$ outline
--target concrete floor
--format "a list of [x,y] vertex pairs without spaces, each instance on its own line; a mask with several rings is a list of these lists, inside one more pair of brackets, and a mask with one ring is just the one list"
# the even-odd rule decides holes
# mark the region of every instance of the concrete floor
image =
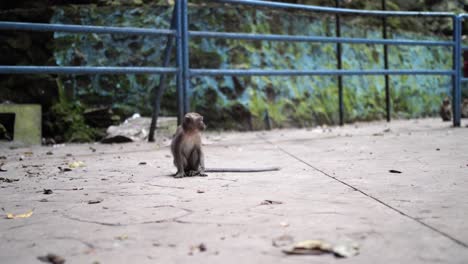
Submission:
[[[245,133],[207,133],[204,138],[207,167],[253,167],[280,166],[282,171],[258,173],[212,173],[207,177],[175,179],[170,176],[174,172],[167,139],[162,137],[157,143],[135,143],[116,145],[89,144],[9,149],[5,144],[0,149],[5,172],[0,172],[0,177],[20,180],[9,183],[0,181],[0,263],[40,263],[37,257],[52,253],[62,256],[69,263],[468,263],[468,128],[453,128],[437,119],[379,122],[326,128],[286,130]],[[359,255],[340,260],[329,254],[317,256],[293,256],[282,253],[282,248],[272,245],[274,240],[283,235],[291,236],[295,242],[310,239],[321,239],[333,244],[358,245]],[[29,218],[5,219],[6,213],[21,214],[31,210],[33,214]],[[67,168],[72,161],[82,161],[85,166],[64,172],[57,167]],[[280,204],[261,204],[265,200],[280,201]],[[54,193],[46,195],[42,189],[51,189]],[[201,242],[207,248],[200,252]],[[403,173],[390,173],[389,170],[397,170]]]

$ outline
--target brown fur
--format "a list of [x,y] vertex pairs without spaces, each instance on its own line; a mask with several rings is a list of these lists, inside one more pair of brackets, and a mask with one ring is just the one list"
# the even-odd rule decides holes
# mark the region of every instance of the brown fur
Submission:
[[450,121],[452,116],[452,112],[451,105],[449,99],[450,98],[445,98],[442,103],[441,107],[440,108],[440,112],[439,112],[441,117],[443,121]]
[[468,118],[468,98],[466,98],[463,101],[462,105],[461,103],[461,117],[466,118]]
[[174,177],[178,178],[188,176],[206,176],[205,172],[204,157],[201,141],[201,133],[206,127],[203,121],[203,117],[197,113],[187,113],[184,118],[182,125],[178,127],[171,144],[171,150],[174,160],[174,164],[178,170]]

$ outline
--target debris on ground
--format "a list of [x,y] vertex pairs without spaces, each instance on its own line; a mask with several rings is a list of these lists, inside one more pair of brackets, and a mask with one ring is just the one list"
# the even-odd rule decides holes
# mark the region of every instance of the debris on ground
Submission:
[[0,163],[0,172],[7,172],[7,170],[2,168],[5,163]]
[[205,191],[201,190],[197,190],[197,193],[205,193]]
[[18,214],[16,215],[11,213],[7,213],[6,218],[9,219],[26,218],[28,218],[32,216],[33,215],[33,211],[29,211],[29,212],[22,214]]
[[10,183],[19,181],[19,179],[12,179],[1,177],[0,178],[0,182]]
[[139,162],[139,165],[146,165],[148,163],[146,162]]
[[121,235],[114,238],[117,240],[121,240],[119,241],[127,240],[128,239],[128,235]]
[[149,127],[151,120],[150,118],[143,118],[138,114],[134,114],[133,116],[127,119],[121,124],[117,126],[109,126],[106,131],[107,135],[100,143],[122,143],[138,141],[143,141],[147,139],[148,135],[147,127]]
[[43,262],[54,264],[63,264],[65,263],[65,259],[64,258],[54,254],[53,254],[50,253],[45,256],[39,256],[37,259]]
[[285,222],[280,222],[280,226],[284,227],[288,227],[289,225],[289,223]]
[[273,239],[272,241],[272,245],[275,247],[283,247],[291,245],[294,241],[293,237],[289,235],[283,235]]
[[344,244],[340,244],[333,247],[333,252],[336,257],[340,257],[345,258],[354,256],[359,254],[359,246],[356,244],[348,245]]
[[85,163],[81,161],[73,161],[75,162],[71,162],[69,165],[69,168],[73,169],[74,168],[85,167]]
[[46,151],[46,155],[53,155],[53,152],[52,151],[48,151],[47,153]]
[[97,204],[102,202],[104,200],[102,199],[97,198],[99,199],[90,200],[89,199],[88,204]]
[[54,192],[50,189],[44,189],[43,192],[43,194],[48,195],[52,194]]
[[283,204],[283,202],[279,201],[269,200],[265,200],[261,202],[260,205],[268,205],[279,204]]
[[328,253],[332,252],[332,245],[326,242],[319,240],[307,240],[296,243],[292,248],[283,250],[284,253],[292,255],[319,255]]
[[193,246],[190,247],[190,250],[189,255],[192,255],[197,252],[205,252],[207,249],[205,244],[204,243],[200,243],[200,244]]
[[[147,141],[149,132],[147,129],[150,125],[152,119],[147,117],[142,117],[138,114],[134,114],[133,116],[125,120],[124,122],[117,126],[109,126],[106,131],[107,135],[100,143],[115,143],[136,142]],[[176,118],[170,117],[159,117],[158,119],[157,130],[159,134],[169,136],[175,129],[177,125],[177,121]]]
[[391,170],[388,171],[391,173],[402,173],[402,171],[396,170],[391,169]]
[[334,246],[327,242],[320,240],[306,240],[297,243],[289,249],[284,249],[283,252],[289,255],[313,255],[332,254],[337,257],[351,257],[359,254],[359,247],[355,244],[351,245],[339,244]]
[[70,168],[65,168],[67,167],[64,168],[59,166],[58,168],[60,171],[61,172],[68,172],[73,170]]

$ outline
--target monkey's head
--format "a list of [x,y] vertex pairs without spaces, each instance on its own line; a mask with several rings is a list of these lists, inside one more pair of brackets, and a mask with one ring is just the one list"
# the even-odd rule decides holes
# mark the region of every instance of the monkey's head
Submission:
[[463,105],[466,106],[468,106],[468,98],[465,98],[463,101]]
[[183,129],[188,132],[191,131],[198,131],[196,130],[203,131],[206,127],[206,126],[203,121],[203,116],[200,115],[200,114],[193,112],[189,113],[187,113],[184,117],[184,119],[182,125]]
[[444,97],[443,104],[443,105],[447,106],[450,105],[450,101],[448,97],[446,97],[445,99]]

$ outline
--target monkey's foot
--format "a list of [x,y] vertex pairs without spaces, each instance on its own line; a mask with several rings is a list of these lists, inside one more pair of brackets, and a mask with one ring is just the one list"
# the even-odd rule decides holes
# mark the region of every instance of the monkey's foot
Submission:
[[174,176],[174,178],[181,178],[186,177],[185,173],[181,172],[182,173],[176,173]]
[[187,176],[191,177],[196,176],[200,175],[199,174],[199,172],[197,171],[191,170],[187,172]]
[[188,177],[192,177],[197,176],[204,177],[208,176],[207,174],[201,171],[191,170],[187,172],[186,173]]

